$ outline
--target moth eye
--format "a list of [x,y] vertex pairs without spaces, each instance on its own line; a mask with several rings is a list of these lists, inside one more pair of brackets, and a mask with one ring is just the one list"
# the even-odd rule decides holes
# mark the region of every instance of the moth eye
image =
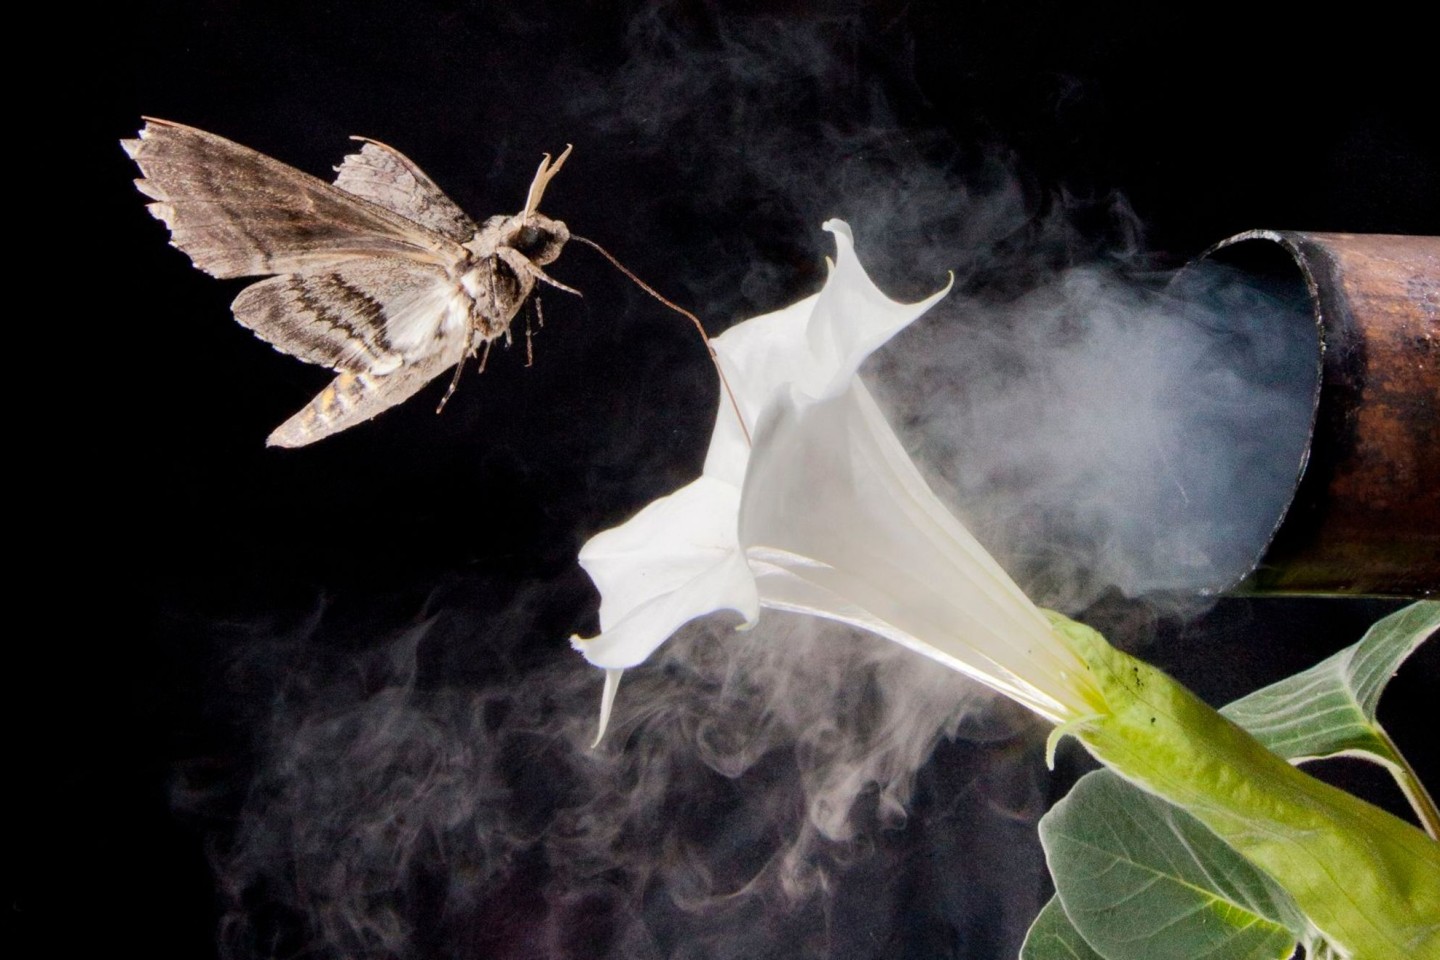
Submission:
[[551,237],[547,232],[533,226],[525,225],[517,231],[510,243],[511,247],[526,256],[531,256],[550,241]]

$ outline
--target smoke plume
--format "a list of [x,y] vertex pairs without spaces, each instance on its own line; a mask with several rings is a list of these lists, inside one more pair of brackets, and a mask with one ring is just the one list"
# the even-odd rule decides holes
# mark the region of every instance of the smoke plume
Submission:
[[1318,336],[1306,300],[1285,299],[1228,269],[1205,263],[1169,277],[1136,277],[1113,265],[1068,268],[1013,301],[998,305],[956,298],[881,356],[874,373],[917,440],[919,453],[948,487],[963,519],[1040,604],[1080,612],[1111,588],[1129,596],[1210,596],[1238,582],[1252,568],[1287,506],[1303,464],[1318,381]]
[[[499,682],[461,687],[423,683],[424,664],[460,625],[435,621],[358,654],[297,637],[288,657],[268,645],[264,660],[285,665],[273,682],[275,713],[254,747],[261,758],[232,843],[216,852],[226,909],[221,942],[231,957],[309,953],[328,956],[663,957],[839,956],[869,935],[877,957],[907,954],[915,944],[965,933],[981,943],[1005,944],[1039,907],[1033,825],[1047,803],[1034,721],[937,666],[883,641],[798,618],[769,615],[758,629],[739,636],[722,627],[686,630],[648,667],[629,676],[605,745],[591,751],[599,683],[597,672],[575,659],[505,675]],[[939,846],[981,868],[963,884],[914,870],[914,859]],[[966,759],[934,783],[916,775],[941,740]],[[925,827],[905,829],[918,804]]]

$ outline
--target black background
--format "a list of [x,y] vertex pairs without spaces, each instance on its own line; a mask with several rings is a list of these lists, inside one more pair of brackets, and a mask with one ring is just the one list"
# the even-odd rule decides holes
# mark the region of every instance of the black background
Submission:
[[[234,647],[270,642],[362,649],[441,609],[479,624],[512,617],[514,643],[468,652],[462,635],[427,660],[428,682],[459,686],[567,656],[570,632],[594,630],[594,594],[573,560],[582,540],[697,472],[714,409],[712,374],[691,332],[577,245],[551,271],[586,296],[549,295],[532,370],[514,348],[465,380],[442,417],[432,413],[439,386],[375,422],[303,451],[266,450],[263,437],[326,382],[325,373],[278,355],[228,319],[228,303],[244,285],[195,272],[145,212],[118,144],[148,114],[209,129],[318,175],[340,160],[353,133],[401,148],[476,218],[518,209],[539,154],[576,144],[544,207],[703,316],[711,332],[815,289],[828,245],[816,227],[828,215],[856,216],[853,196],[900,192],[918,168],[981,199],[1008,188],[1019,210],[1000,227],[967,224],[964,213],[896,212],[858,240],[884,286],[917,294],[952,264],[972,290],[1021,290],[1037,270],[1125,248],[1152,267],[1175,266],[1216,240],[1249,227],[1404,233],[1440,233],[1440,188],[1434,132],[1433,37],[1380,4],[1325,22],[1310,7],[1261,18],[1256,5],[873,3],[699,5],[148,2],[57,25],[46,47],[63,90],[38,123],[60,155],[24,145],[16,200],[48,204],[34,221],[60,227],[43,264],[22,267],[46,306],[16,319],[36,334],[18,439],[38,430],[11,468],[35,485],[18,524],[39,523],[16,601],[16,738],[23,751],[13,917],[62,956],[126,944],[153,956],[211,956],[219,908],[204,849],[224,839],[281,666],[236,679]],[[1151,656],[1220,703],[1353,641],[1389,602],[1230,600],[1192,624],[1162,623]],[[1433,651],[1419,654],[1386,704],[1399,738],[1433,774],[1434,755],[1414,729],[1438,666]],[[958,939],[833,946],[833,956],[989,956]],[[219,799],[196,807],[175,798],[200,768]]]

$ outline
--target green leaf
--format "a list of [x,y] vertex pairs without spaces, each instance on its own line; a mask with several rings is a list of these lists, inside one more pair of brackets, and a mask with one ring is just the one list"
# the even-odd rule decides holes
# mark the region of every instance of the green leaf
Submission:
[[[1290,957],[1310,927],[1286,893],[1190,815],[1164,801],[1141,792],[1105,770],[1086,775],[1040,822],[1040,835],[1065,916],[1094,952],[1109,960],[1267,960]],[[1029,939],[1050,936],[1050,930],[1032,931]],[[1065,956],[1065,953],[1036,953],[1036,957]]]
[[1394,749],[1374,718],[1381,692],[1404,660],[1440,625],[1440,601],[1420,601],[1376,622],[1360,641],[1309,669],[1253,693],[1222,708],[1220,712],[1243,727],[1272,751],[1294,762],[1346,753],[1368,753],[1388,764],[1398,762]]
[[1027,934],[1021,950],[1021,960],[1106,960],[1103,956],[1094,951],[1070,922],[1058,898],[1052,898],[1040,912]]
[[1433,837],[1440,833],[1440,812],[1377,720],[1376,709],[1383,689],[1405,659],[1440,627],[1440,601],[1420,601],[1376,622],[1360,641],[1307,670],[1255,692],[1223,708],[1220,712],[1247,730],[1272,751],[1294,762],[1348,754],[1371,760],[1388,768]]

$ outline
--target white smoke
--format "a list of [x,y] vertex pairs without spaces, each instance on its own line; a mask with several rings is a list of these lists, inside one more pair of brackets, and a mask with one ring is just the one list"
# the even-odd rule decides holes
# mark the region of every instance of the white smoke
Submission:
[[[778,614],[744,635],[722,628],[688,630],[667,645],[653,666],[631,674],[605,745],[591,751],[599,674],[575,659],[487,685],[428,689],[416,679],[435,625],[422,626],[331,671],[314,662],[278,681],[276,709],[233,844],[216,854],[226,906],[221,943],[230,957],[273,956],[303,950],[321,956],[733,957],[826,955],[860,916],[890,937],[908,912],[945,912],[934,892],[908,900],[891,883],[899,864],[914,853],[903,840],[919,770],[939,741],[963,732],[974,761],[964,781],[929,798],[931,824],[952,824],[947,843],[990,871],[967,881],[966,899],[948,923],[983,904],[983,924],[1018,929],[1038,906],[1038,850],[1015,848],[1046,807],[1035,722],[1015,709],[988,707],[989,697],[950,672],[884,641]],[[838,902],[863,900],[854,916],[835,917]]]
[[1202,264],[1173,277],[1131,278],[1114,265],[1068,268],[1012,302],[999,305],[955,299],[902,338],[876,363],[875,377],[909,428],[919,453],[949,488],[964,520],[1038,602],[1070,612],[1081,611],[1111,588],[1130,596],[1162,593],[1209,596],[1234,585],[1253,567],[1290,500],[1303,463],[1318,382],[1319,341],[1307,302],[1273,295],[1226,268]]

